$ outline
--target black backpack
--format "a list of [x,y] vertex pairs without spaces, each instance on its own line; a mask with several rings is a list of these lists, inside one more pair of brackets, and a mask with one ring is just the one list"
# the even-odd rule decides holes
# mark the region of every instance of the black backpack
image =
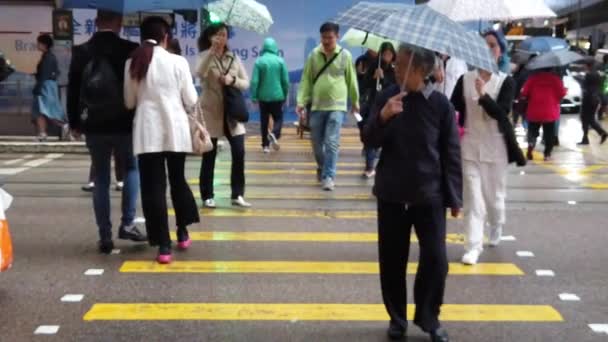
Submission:
[[122,89],[123,85],[120,77],[116,73],[113,66],[108,58],[109,53],[99,53],[91,49],[91,59],[87,64],[83,72],[80,93],[80,110],[82,123],[87,127],[108,126],[124,117],[126,111]]

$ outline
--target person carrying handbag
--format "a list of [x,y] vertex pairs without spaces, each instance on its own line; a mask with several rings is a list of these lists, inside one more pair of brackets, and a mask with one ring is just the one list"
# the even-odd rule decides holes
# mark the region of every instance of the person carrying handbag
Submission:
[[240,59],[230,51],[227,45],[228,37],[228,27],[224,24],[215,24],[207,28],[199,40],[199,46],[201,51],[196,72],[201,79],[202,93],[200,103],[207,128],[212,140],[214,148],[203,155],[200,176],[200,190],[203,201],[203,206],[207,208],[216,208],[213,185],[218,139],[225,136],[231,147],[232,160],[231,173],[232,205],[242,207],[251,207],[250,203],[244,200],[245,184],[245,133],[243,105],[241,92],[246,90],[249,86],[249,79],[245,69]]
[[166,189],[167,169],[171,190],[171,197],[176,217],[178,248],[187,249],[191,244],[187,226],[200,221],[198,209],[191,190],[185,178],[185,156],[193,151],[189,120],[187,113],[192,110],[197,102],[197,94],[193,84],[189,64],[185,58],[169,53],[166,49],[169,43],[170,27],[166,21],[160,17],[149,17],[141,24],[142,46],[135,50],[125,67],[125,103],[128,108],[136,108],[133,139],[134,151],[139,160],[142,206],[146,222],[146,228],[150,245],[159,247],[158,262],[164,264],[172,262],[171,243],[168,222],[168,210],[166,200]]

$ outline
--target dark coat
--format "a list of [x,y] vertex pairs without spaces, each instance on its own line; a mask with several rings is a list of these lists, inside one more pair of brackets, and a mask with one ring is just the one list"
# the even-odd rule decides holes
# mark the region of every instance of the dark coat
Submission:
[[80,92],[83,72],[95,53],[103,53],[111,64],[116,74],[121,89],[120,93],[123,94],[125,64],[131,54],[138,46],[138,44],[120,38],[117,34],[108,31],[96,32],[91,39],[86,43],[73,48],[72,57],[69,74],[69,82],[67,100],[68,117],[71,128],[79,129],[89,133],[108,134],[132,134],[132,125],[134,112],[124,109],[124,115],[119,115],[120,119],[115,122],[109,122],[103,127],[82,127],[82,123],[80,119]]
[[374,189],[375,196],[382,201],[417,205],[424,204],[442,203],[446,208],[462,208],[462,169],[459,138],[454,110],[446,97],[428,87],[422,92],[410,93],[403,99],[404,105],[403,112],[384,124],[380,119],[380,112],[389,99],[401,91],[396,84],[384,90],[379,94],[371,112],[371,116],[364,128],[363,137],[365,144],[375,148],[382,148]]
[[57,80],[59,75],[59,71],[58,62],[56,56],[50,51],[43,54],[40,61],[37,65],[35,77],[36,81],[33,91],[33,95],[41,95],[41,91],[43,83],[48,80]]
[[[507,77],[502,86],[496,101],[487,94],[479,99],[479,103],[490,117],[497,120],[499,129],[503,136],[507,150],[509,163],[515,163],[519,166],[525,166],[527,161],[517,141],[513,126],[508,118],[511,111],[515,93],[515,82],[511,77]],[[456,109],[460,114],[460,126],[465,128],[466,120],[466,102],[464,96],[463,76],[458,81],[454,90],[451,101]]]

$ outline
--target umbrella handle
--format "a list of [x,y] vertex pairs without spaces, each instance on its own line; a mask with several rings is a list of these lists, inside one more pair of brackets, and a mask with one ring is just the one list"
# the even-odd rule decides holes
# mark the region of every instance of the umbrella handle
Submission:
[[408,63],[408,67],[407,67],[405,76],[403,82],[401,86],[401,91],[403,92],[407,92],[406,90],[406,86],[407,80],[409,76],[410,71],[413,59],[413,55],[410,55],[410,59]]
[[[376,89],[378,92],[382,90],[382,88],[380,84],[380,78],[377,78],[376,83]],[[378,68],[381,68],[381,60],[382,56],[378,55]],[[380,55],[380,50],[379,53]]]
[[233,1],[230,11],[229,11],[227,16],[225,20],[227,22],[231,15],[233,11],[236,4],[236,1],[238,0],[233,0]]

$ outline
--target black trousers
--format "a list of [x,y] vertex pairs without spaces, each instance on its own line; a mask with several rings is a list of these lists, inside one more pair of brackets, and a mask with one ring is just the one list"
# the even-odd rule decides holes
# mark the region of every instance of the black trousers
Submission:
[[529,146],[535,146],[540,131],[541,125],[543,130],[543,139],[545,144],[544,156],[551,156],[555,143],[555,129],[556,127],[555,122],[548,122],[544,123],[534,122],[529,122],[528,129],[528,140]]
[[259,102],[260,111],[262,146],[264,147],[268,147],[270,143],[268,137],[268,132],[269,120],[270,116],[272,116],[274,124],[272,132],[278,140],[281,136],[282,127],[283,123],[283,101],[276,101],[274,102]]
[[[233,136],[226,136],[231,147],[232,162],[231,167],[231,189],[232,191],[231,198],[235,199],[240,196],[244,196],[245,186],[245,135]],[[217,138],[211,139],[215,148],[211,151],[203,154],[202,163],[199,180],[201,196],[203,200],[214,199],[214,173],[217,154]]]
[[598,134],[598,135],[603,136],[608,133],[606,131],[598,121],[594,113],[587,113],[581,115],[582,126],[583,132],[583,141],[586,142],[588,141],[588,135],[590,128],[594,129]]
[[161,152],[163,153],[148,153],[139,155],[138,159],[140,171],[140,181],[143,212],[146,220],[146,229],[151,246],[171,246],[171,240],[169,230],[167,202],[166,198],[167,176],[165,165],[168,170],[171,197],[175,212],[177,227],[184,227],[200,221],[197,205],[191,190],[187,183],[185,176],[185,165],[186,153]]
[[[121,156],[113,151],[114,165],[116,181],[121,183],[124,179],[124,172],[125,174],[124,168],[125,162]],[[94,182],[96,175],[96,171],[94,166],[91,162],[89,177],[89,182]]]
[[415,279],[414,292],[414,297],[416,308],[414,323],[427,333],[440,327],[439,318],[440,308],[443,302],[446,279],[448,272],[448,265],[446,251],[446,210],[440,203],[431,205],[417,205],[406,208],[404,204],[385,202],[378,200],[378,229],[380,273],[381,286],[384,304],[392,322],[407,328],[406,310],[407,306],[406,271],[410,246],[411,229],[414,225],[420,248],[419,264]]

